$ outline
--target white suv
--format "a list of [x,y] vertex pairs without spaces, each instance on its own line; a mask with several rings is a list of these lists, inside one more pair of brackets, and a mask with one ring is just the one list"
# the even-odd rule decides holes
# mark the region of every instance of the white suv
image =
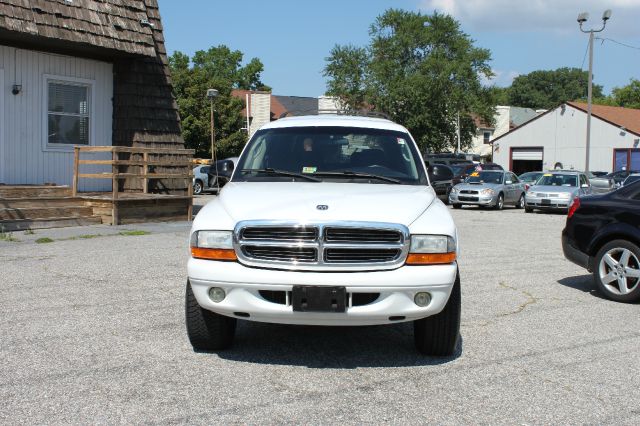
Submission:
[[385,119],[332,115],[285,118],[268,124],[255,133],[243,151],[233,175],[218,197],[203,208],[193,222],[186,294],[186,320],[188,336],[195,350],[207,351],[223,349],[232,344],[237,319],[274,323],[343,326],[386,324],[413,320],[415,340],[418,350],[427,355],[448,356],[455,352],[459,336],[461,295],[457,261],[457,230],[448,210],[436,197],[417,147],[407,129]]

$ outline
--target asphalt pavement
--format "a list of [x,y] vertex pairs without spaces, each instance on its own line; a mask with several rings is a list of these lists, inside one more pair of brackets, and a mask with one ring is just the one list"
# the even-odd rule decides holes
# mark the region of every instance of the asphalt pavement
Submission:
[[[183,311],[189,223],[83,227],[12,234],[15,241],[0,242],[0,424],[94,424],[135,423],[186,424],[337,424],[640,424],[640,306],[611,302],[598,296],[590,274],[563,258],[559,238],[566,217],[555,214],[529,214],[510,208],[500,212],[468,208],[452,211],[460,232],[463,307],[460,350],[453,358],[425,358],[414,351],[411,324],[345,328],[290,326],[240,322],[234,348],[217,354],[194,353],[186,337]],[[199,204],[211,197],[198,197]],[[48,237],[52,242],[35,242]]]

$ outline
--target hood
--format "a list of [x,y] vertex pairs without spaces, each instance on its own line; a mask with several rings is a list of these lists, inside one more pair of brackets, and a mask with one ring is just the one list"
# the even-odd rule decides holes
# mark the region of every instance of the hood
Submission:
[[533,192],[558,193],[572,193],[578,191],[579,188],[575,187],[563,186],[541,185],[535,185],[530,187],[529,191]]
[[457,185],[454,187],[458,190],[475,190],[480,191],[487,188],[494,189],[503,186],[502,184],[489,183],[477,184],[461,183]]
[[[223,189],[217,200],[234,222],[245,220],[314,220],[368,221],[397,223],[409,225],[425,211],[435,198],[432,188],[425,186],[321,182],[317,183],[295,182],[230,182]],[[326,210],[317,209],[318,204],[328,206]]]

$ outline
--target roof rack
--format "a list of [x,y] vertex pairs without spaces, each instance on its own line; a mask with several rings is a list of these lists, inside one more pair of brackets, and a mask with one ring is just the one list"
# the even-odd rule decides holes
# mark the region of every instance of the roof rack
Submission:
[[336,115],[353,116],[376,118],[381,118],[385,119],[390,120],[389,116],[383,112],[366,110],[351,110],[329,109],[313,109],[311,110],[300,110],[286,111],[279,116],[279,120],[280,119],[290,116],[313,115],[332,114]]

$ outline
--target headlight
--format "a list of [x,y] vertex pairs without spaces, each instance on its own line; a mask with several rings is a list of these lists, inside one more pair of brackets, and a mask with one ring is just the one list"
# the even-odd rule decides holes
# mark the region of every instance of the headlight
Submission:
[[409,265],[421,265],[448,264],[456,261],[456,244],[453,237],[441,235],[411,235],[410,253],[406,262]]
[[484,195],[494,195],[495,193],[493,189],[489,189],[489,188],[481,191],[481,194]]
[[560,198],[567,199],[571,198],[571,195],[573,194],[564,192],[563,193],[559,193],[558,196]]
[[231,231],[195,231],[191,237],[191,251],[192,257],[201,259],[233,261],[237,259],[233,246],[233,235]]
[[452,187],[450,191],[450,193],[457,193],[458,191],[459,190],[454,187]]

